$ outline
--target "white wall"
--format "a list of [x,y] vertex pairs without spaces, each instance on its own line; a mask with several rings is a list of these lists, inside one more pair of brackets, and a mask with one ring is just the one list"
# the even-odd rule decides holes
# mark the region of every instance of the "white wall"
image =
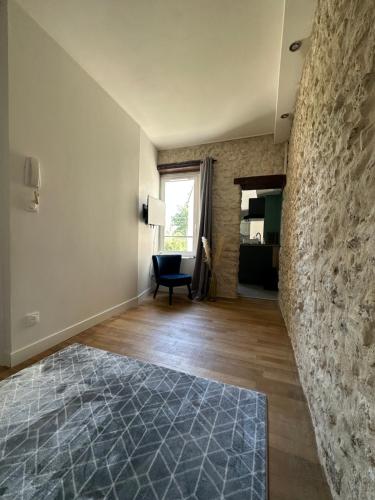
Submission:
[[157,198],[159,197],[159,175],[156,168],[157,162],[157,153],[156,149],[143,131],[141,129],[140,139],[139,176],[139,226],[138,243],[139,247],[138,254],[138,294],[142,294],[151,287],[151,255],[157,251],[158,247],[158,228],[149,226],[145,224],[142,218],[142,205],[147,203],[147,196],[150,195]]
[[[140,128],[81,68],[76,62],[12,1],[9,7],[9,89],[11,168],[12,173],[10,194],[11,246],[12,363],[16,363],[76,333],[133,303],[145,283],[144,263],[150,259],[150,240],[148,234],[142,235],[141,263],[138,267],[139,182],[149,178],[150,191],[154,185],[155,152]],[[25,155],[31,155],[40,159],[42,175],[39,214],[28,213],[25,209],[32,196],[32,189],[23,185],[23,168]],[[24,314],[40,310],[40,323],[32,327],[25,327]],[[138,288],[138,272],[141,276],[142,287]]]
[[1,109],[0,118],[0,364],[9,364],[10,342],[10,283],[9,260],[9,138],[8,115],[8,51],[7,28],[8,19],[7,10],[7,4],[6,0],[0,0],[0,111]]

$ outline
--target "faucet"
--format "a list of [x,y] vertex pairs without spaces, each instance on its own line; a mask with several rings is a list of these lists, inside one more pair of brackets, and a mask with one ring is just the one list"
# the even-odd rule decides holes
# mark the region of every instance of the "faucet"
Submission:
[[[255,238],[259,240],[259,243],[261,243],[261,241],[262,237],[260,232],[258,232],[257,234],[256,232]],[[259,234],[259,239],[258,237]]]

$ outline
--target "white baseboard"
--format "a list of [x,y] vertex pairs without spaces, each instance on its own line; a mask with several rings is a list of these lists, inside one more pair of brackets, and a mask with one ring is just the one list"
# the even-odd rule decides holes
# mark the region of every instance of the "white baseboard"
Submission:
[[145,300],[145,299],[151,292],[151,287],[149,287],[138,295],[138,303],[140,303]]
[[150,290],[149,288],[137,295],[137,296],[112,307],[61,330],[17,350],[11,352],[8,361],[4,366],[14,366],[30,358],[79,333],[111,317],[122,313],[135,306],[146,297]]

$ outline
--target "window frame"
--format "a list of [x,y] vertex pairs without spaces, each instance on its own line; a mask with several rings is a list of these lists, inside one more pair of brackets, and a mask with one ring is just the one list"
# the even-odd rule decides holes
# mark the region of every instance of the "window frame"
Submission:
[[159,231],[159,238],[158,253],[167,255],[170,254],[180,254],[185,258],[195,258],[196,254],[199,230],[200,212],[200,171],[194,171],[192,172],[164,174],[160,176],[160,199],[165,202],[165,186],[166,182],[172,180],[193,179],[194,183],[193,224],[193,249],[191,252],[171,251],[164,250],[164,238],[165,226],[160,226]]

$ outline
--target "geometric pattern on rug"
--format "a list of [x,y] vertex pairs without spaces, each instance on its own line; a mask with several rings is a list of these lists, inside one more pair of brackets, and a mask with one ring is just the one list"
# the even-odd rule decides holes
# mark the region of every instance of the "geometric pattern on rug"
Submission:
[[266,477],[266,396],[260,393],[202,378],[79,344],[74,344],[0,382],[0,496],[4,499],[108,499],[125,500],[136,499],[195,500],[199,499],[263,500],[267,498]]

